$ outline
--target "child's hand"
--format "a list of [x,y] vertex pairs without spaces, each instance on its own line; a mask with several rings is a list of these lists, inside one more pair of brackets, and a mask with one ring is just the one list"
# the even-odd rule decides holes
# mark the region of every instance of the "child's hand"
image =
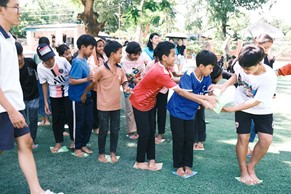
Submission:
[[128,87],[127,86],[124,90],[124,93],[128,94],[132,94],[133,92],[132,93],[132,88]]
[[84,103],[86,102],[87,97],[88,96],[83,94],[81,97],[81,102]]
[[93,79],[93,75],[95,75],[91,72],[93,71],[91,71],[87,78],[87,81],[91,81]]
[[214,96],[207,96],[207,100],[214,108],[216,105],[216,101],[217,103],[218,99],[217,97],[213,95]]
[[214,107],[214,105],[213,105],[209,102],[205,100],[203,100],[201,104],[201,105],[207,109],[213,109]]

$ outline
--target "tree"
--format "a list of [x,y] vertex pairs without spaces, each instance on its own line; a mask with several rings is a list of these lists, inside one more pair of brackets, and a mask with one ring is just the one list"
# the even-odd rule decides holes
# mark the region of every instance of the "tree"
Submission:
[[[219,30],[224,38],[225,37],[226,37],[230,19],[237,16],[241,11],[243,9],[250,10],[254,10],[263,6],[264,4],[269,3],[270,7],[277,1],[275,0],[207,0],[205,1],[199,0],[197,1],[192,1],[192,7],[200,6],[199,7],[198,11],[196,8],[196,14],[197,12],[198,14],[201,9],[206,11],[208,15],[209,19],[209,22],[212,22],[213,26],[219,26],[220,30]],[[195,11],[194,14],[192,11],[192,15],[195,15]],[[190,10],[193,11],[193,9]],[[204,16],[205,18],[205,13]]]
[[230,17],[237,12],[240,12],[239,8],[244,8],[248,10],[254,10],[261,7],[268,2],[271,2],[271,5],[277,1],[275,0],[207,0],[208,4],[207,10],[209,11],[211,15],[211,19],[215,22],[221,27],[221,31],[224,37],[226,37],[227,33],[227,29],[228,23]]
[[85,26],[85,29],[87,33],[92,35],[93,36],[98,36],[99,31],[101,31],[105,26],[106,21],[100,22],[98,20],[99,14],[95,11],[93,9],[94,1],[96,0],[81,0],[81,2],[84,7],[84,11],[78,15],[78,19],[79,17],[83,22]]

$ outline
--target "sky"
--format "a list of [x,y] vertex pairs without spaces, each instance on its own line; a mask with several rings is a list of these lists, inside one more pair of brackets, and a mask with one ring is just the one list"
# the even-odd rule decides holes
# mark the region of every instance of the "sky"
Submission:
[[281,20],[284,24],[288,24],[291,25],[291,19],[290,21],[291,16],[290,5],[290,1],[284,0],[277,0],[277,3],[272,6],[271,10],[268,10],[268,6],[264,6],[264,7],[262,10],[252,11],[251,14],[253,17],[251,17],[251,22],[255,22],[261,18],[261,16],[262,16],[268,20],[272,20],[272,18],[275,18]]

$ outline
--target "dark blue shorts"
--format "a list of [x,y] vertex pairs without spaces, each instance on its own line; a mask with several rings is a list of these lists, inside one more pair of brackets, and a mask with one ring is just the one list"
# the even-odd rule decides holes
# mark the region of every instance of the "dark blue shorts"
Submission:
[[[2,112],[4,113],[0,113],[0,150],[9,150],[14,148],[14,139],[18,137],[22,136],[30,132],[30,131],[28,127],[20,129],[14,128],[10,120],[7,112]],[[24,117],[25,117],[24,111],[19,111]]]
[[255,126],[255,131],[257,132],[264,133],[268,134],[273,135],[273,114],[260,115],[256,115],[248,113],[242,111],[239,111],[235,112],[235,117],[237,133],[240,134],[249,134],[251,129],[251,122],[253,119]]

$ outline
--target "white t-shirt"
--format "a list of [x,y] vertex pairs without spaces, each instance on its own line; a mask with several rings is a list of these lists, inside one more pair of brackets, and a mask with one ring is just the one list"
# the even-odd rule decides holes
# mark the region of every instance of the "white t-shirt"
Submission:
[[[0,25],[0,87],[3,92],[5,96],[13,107],[17,110],[23,110],[25,109],[25,105],[23,99],[23,95],[22,90],[19,79],[19,69],[17,53],[15,44],[15,40],[10,33],[6,33],[2,27]],[[0,104],[0,113],[7,112]]]
[[69,75],[68,75],[71,68],[70,64],[65,58],[61,57],[55,57],[55,63],[53,67],[52,68],[48,68],[44,66],[43,62],[40,63],[37,67],[37,68],[39,79],[40,84],[44,84],[46,81],[49,85],[50,97],[57,98],[65,97],[68,96],[69,80]]
[[237,77],[238,85],[235,96],[235,104],[240,104],[253,98],[257,100],[261,103],[251,108],[242,111],[249,113],[258,115],[262,115],[269,114],[273,113],[272,106],[272,99],[276,89],[277,79],[276,75],[272,69],[268,65],[264,65],[266,72],[260,75],[247,75],[238,63],[234,66],[234,70]]

